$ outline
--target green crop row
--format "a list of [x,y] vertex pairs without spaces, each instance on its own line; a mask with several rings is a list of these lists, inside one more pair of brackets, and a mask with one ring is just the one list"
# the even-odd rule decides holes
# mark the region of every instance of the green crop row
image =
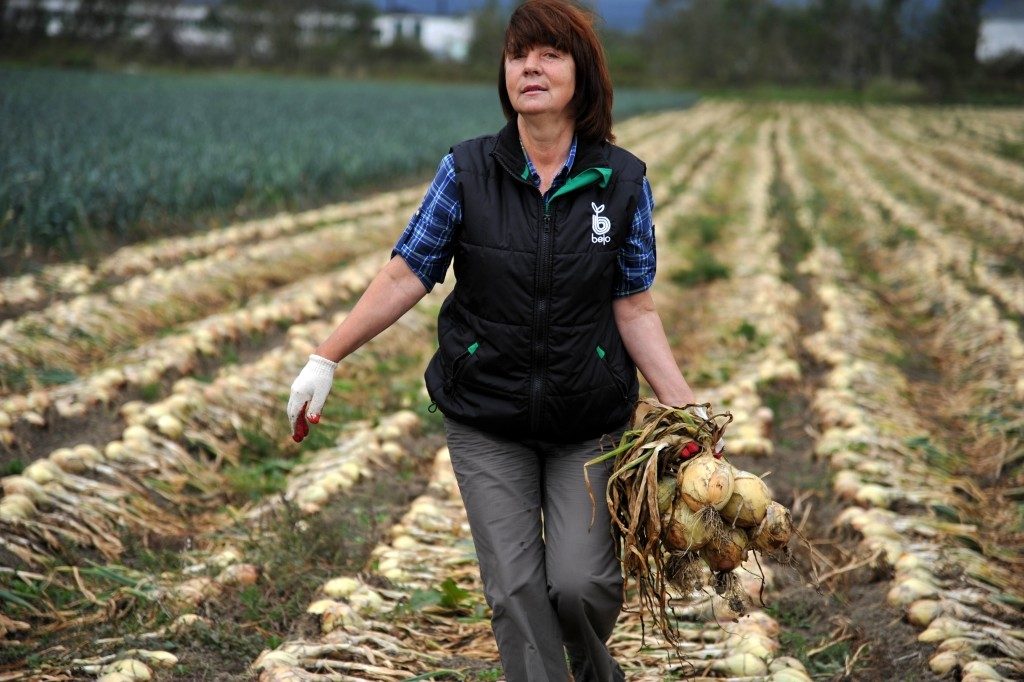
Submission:
[[[164,75],[78,72],[0,67],[0,255],[8,263],[26,253],[62,257],[80,256],[94,244],[126,243],[151,235],[153,230],[190,229],[189,220],[200,215],[250,215],[344,199],[360,188],[391,185],[418,176],[423,180],[453,142],[498,129],[503,119],[493,86],[338,81],[243,75]],[[621,118],[647,110],[688,106],[694,97],[681,93],[617,92],[616,116]]]

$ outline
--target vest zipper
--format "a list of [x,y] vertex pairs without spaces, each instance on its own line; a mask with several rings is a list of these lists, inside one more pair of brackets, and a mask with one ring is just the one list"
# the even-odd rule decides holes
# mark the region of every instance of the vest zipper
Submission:
[[541,408],[546,365],[547,333],[549,306],[549,299],[553,252],[552,243],[552,221],[548,203],[542,196],[542,220],[538,246],[538,276],[534,314],[534,326],[532,331],[533,347],[531,375],[531,391],[530,412],[531,428],[535,433],[540,427]]

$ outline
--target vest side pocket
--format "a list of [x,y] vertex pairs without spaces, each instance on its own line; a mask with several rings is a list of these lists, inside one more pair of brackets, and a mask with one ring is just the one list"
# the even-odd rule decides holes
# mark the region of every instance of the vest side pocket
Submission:
[[615,385],[618,389],[624,401],[628,401],[629,397],[624,383],[611,366],[607,358],[607,352],[601,345],[597,345],[595,351],[600,363],[606,370],[612,379]]
[[479,341],[474,341],[460,354],[452,361],[450,373],[445,383],[445,393],[450,396],[453,394],[466,368],[474,357],[480,346]]

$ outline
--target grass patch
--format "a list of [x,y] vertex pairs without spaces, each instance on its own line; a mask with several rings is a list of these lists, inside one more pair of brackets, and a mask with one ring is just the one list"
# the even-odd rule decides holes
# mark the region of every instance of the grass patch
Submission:
[[691,267],[678,270],[671,275],[671,280],[678,285],[686,287],[701,285],[720,279],[728,278],[730,274],[729,268],[718,260],[714,255],[702,248],[698,248],[692,253],[693,261]]
[[287,483],[287,473],[298,463],[294,460],[289,460],[278,458],[269,459],[243,463],[236,466],[229,467],[224,470],[224,477],[232,495],[255,501],[267,495],[285,491]]
[[904,440],[904,445],[920,453],[924,460],[930,467],[935,468],[947,473],[955,473],[962,462],[961,458],[935,444],[928,436],[923,435]]
[[160,400],[163,396],[163,387],[161,383],[157,382],[153,382],[142,385],[139,390],[141,400],[150,403]]
[[771,205],[769,213],[770,217],[778,222],[781,239],[779,246],[779,255],[785,267],[782,280],[792,283],[795,266],[804,260],[813,247],[813,241],[810,235],[800,227],[796,215],[796,202],[790,187],[777,174],[770,188]]
[[995,152],[1008,159],[1019,163],[1024,162],[1024,142],[1020,142],[1007,140],[1003,140],[996,144]]
[[677,223],[674,229],[675,234],[681,236],[694,234],[701,244],[706,246],[714,243],[720,238],[723,228],[728,222],[728,216],[724,215],[704,214],[698,214],[691,217],[687,217]]
[[14,459],[1,463],[0,464],[0,478],[13,475],[18,475],[22,473],[27,465],[25,461],[19,458],[14,458]]
[[795,657],[803,663],[810,675],[816,679],[844,672],[846,661],[852,653],[848,640],[829,644],[825,639],[818,639],[819,635],[814,634],[819,618],[810,604],[801,600],[766,606],[765,611],[779,622],[782,627],[779,637],[782,653]]
[[77,374],[71,370],[56,368],[33,369],[20,366],[0,365],[0,387],[9,392],[25,392],[36,386],[52,386],[70,383],[78,378]]

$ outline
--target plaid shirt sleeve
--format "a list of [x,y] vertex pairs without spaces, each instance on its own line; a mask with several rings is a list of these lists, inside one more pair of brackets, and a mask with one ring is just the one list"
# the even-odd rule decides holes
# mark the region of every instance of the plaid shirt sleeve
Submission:
[[444,156],[420,207],[413,215],[390,255],[400,255],[420,280],[429,293],[437,282],[443,282],[453,255],[452,240],[455,229],[462,221],[462,208],[458,192],[453,154],[449,153]]
[[654,201],[649,182],[645,176],[643,180],[643,190],[633,217],[630,235],[619,251],[618,260],[619,277],[614,296],[621,297],[645,291],[653,285],[656,269],[656,253],[653,217]]

